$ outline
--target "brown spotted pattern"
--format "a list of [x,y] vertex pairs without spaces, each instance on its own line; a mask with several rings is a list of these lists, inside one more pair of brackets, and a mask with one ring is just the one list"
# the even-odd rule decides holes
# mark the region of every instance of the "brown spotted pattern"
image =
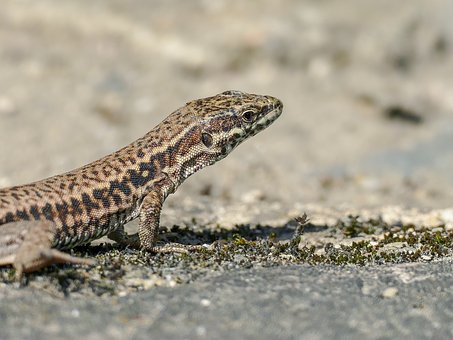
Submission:
[[88,242],[107,234],[138,216],[143,198],[162,181],[174,183],[172,187],[165,187],[164,197],[173,192],[185,179],[198,170],[223,158],[242,141],[268,126],[281,114],[282,104],[278,99],[268,96],[248,94],[237,91],[228,91],[215,96],[192,101],[173,113],[143,137],[120,150],[87,165],[64,174],[55,176],[30,184],[0,189],[0,236],[2,232],[2,226],[11,222],[34,220],[48,220],[55,224],[54,247],[65,248]]

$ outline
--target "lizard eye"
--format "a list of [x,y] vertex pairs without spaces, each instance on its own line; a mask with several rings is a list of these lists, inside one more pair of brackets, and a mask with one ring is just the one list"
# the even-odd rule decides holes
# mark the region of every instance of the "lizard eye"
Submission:
[[213,144],[213,137],[208,133],[202,133],[201,139],[203,144],[208,148],[210,148]]
[[242,117],[243,121],[247,123],[251,123],[253,121],[255,114],[256,113],[252,110],[247,110],[242,113]]

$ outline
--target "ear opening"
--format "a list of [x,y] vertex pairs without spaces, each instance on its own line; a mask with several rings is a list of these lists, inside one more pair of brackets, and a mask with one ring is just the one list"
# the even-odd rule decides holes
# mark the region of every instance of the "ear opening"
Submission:
[[203,132],[201,136],[201,140],[204,145],[208,148],[211,148],[213,144],[213,139],[212,135],[206,132]]

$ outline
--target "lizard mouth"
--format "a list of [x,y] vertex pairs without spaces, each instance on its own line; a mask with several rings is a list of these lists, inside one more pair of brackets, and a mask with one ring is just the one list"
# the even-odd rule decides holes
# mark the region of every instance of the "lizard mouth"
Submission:
[[263,130],[273,123],[281,114],[283,109],[283,105],[281,101],[273,97],[267,96],[272,103],[272,104],[267,107],[267,113],[265,109],[265,112],[261,117],[256,121],[250,131],[250,136],[252,136]]

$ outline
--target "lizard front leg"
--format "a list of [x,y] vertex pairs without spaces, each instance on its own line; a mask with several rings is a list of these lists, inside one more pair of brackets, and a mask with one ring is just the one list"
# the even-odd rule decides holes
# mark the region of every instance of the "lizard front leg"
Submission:
[[143,248],[151,251],[157,242],[159,231],[160,217],[162,206],[168,194],[174,192],[174,184],[165,173],[160,179],[154,182],[150,191],[142,197],[143,199],[139,208],[139,229],[138,233],[130,234],[126,233],[124,225],[121,225],[107,235],[107,237],[122,246],[127,246],[133,248]]
[[135,248],[144,248],[151,251],[157,242],[159,231],[160,215],[165,196],[162,194],[161,185],[145,196],[140,207],[139,218],[139,233],[127,234],[123,224],[107,235],[108,238],[116,242],[120,245]]
[[182,253],[186,253],[189,251],[205,249],[202,245],[185,245],[177,243],[169,243],[162,245],[157,245],[159,230],[160,217],[162,206],[167,195],[165,189],[159,186],[145,196],[141,206],[140,213],[139,231],[138,234],[141,248],[154,252],[167,253],[175,252]]

